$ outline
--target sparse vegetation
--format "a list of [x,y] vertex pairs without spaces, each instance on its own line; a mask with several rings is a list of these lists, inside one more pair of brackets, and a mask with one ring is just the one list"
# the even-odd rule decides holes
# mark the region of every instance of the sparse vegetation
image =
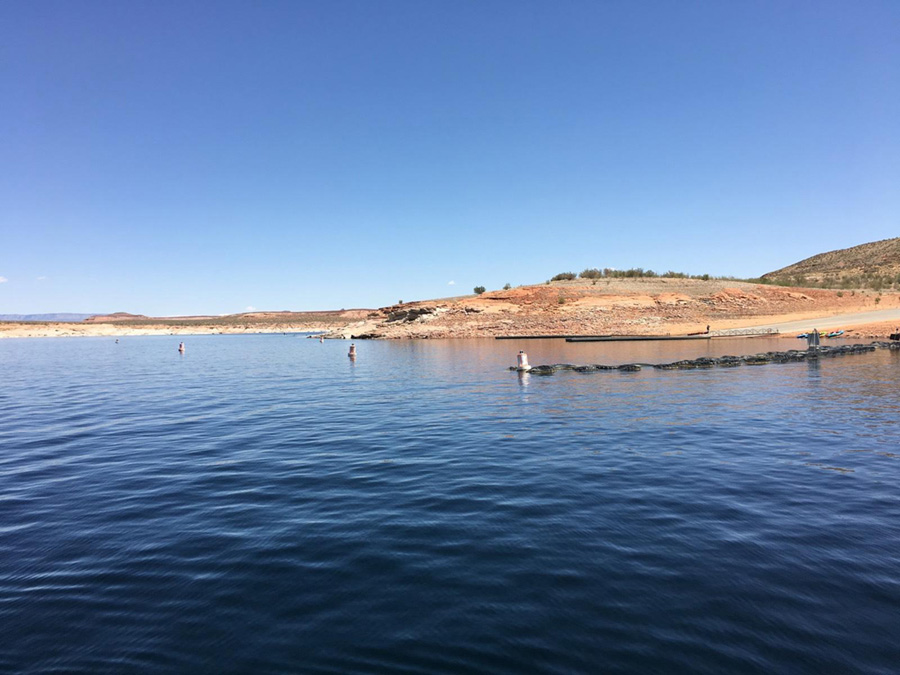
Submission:
[[878,291],[900,289],[900,237],[897,237],[816,255],[765,275],[761,282],[787,286],[800,286],[814,288],[869,289]]
[[[582,279],[591,279],[593,284],[599,279],[607,280],[621,278],[653,278],[709,280],[719,280],[796,287],[816,288],[869,289],[878,291],[885,290],[900,290],[900,274],[884,274],[870,273],[837,275],[832,272],[819,279],[797,273],[785,276],[767,276],[754,278],[743,278],[731,276],[716,276],[708,274],[691,274],[669,270],[664,273],[658,273],[651,269],[633,268],[622,270],[611,268],[587,268],[577,275]],[[570,273],[562,273],[553,277],[551,281],[570,280],[574,278]]]
[[566,272],[564,273],[560,273],[552,277],[550,281],[555,281],[572,280],[576,279],[575,273],[571,272]]
[[511,288],[511,284],[509,283],[507,283],[503,286],[503,290],[510,290]]
[[477,286],[473,289],[475,294],[479,295],[483,294],[486,290],[487,289],[483,286]]
[[842,275],[828,274],[822,278],[810,277],[800,274],[785,276],[767,276],[755,281],[764,284],[796,287],[849,290],[854,289],[866,289],[878,291],[887,290],[900,290],[900,277],[888,274],[863,274]]
[[[578,276],[583,279],[590,279],[595,281],[599,279],[630,278],[662,278],[707,280],[714,279],[719,279],[739,281],[758,282],[758,279],[740,279],[733,277],[715,277],[708,274],[692,275],[681,272],[670,271],[660,274],[651,269],[633,268],[622,270],[611,268],[586,268]],[[553,281],[574,278],[561,274],[553,277]]]

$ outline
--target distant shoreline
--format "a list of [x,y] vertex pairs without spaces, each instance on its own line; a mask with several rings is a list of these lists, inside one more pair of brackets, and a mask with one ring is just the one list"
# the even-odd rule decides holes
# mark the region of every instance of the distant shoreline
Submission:
[[152,326],[133,327],[126,324],[93,324],[71,323],[37,324],[33,322],[0,322],[0,339],[5,338],[102,337],[114,337],[159,336],[173,335],[184,336],[260,334],[298,333],[313,332],[325,332],[334,327],[325,325],[296,325],[282,326],[250,325],[244,327]]
[[324,332],[328,338],[361,339],[447,339],[550,335],[688,335],[714,331],[775,327],[787,338],[815,327],[821,331],[846,330],[845,338],[886,338],[900,326],[900,292],[850,291],[773,286],[731,280],[656,278],[652,279],[567,280],[486,292],[482,294],[396,304],[376,310],[358,309],[323,312],[256,312],[220,317],[151,317],[121,313],[91,318],[81,322],[0,322],[0,338],[33,337],[124,337],[144,335],[195,335]]
[[[322,324],[260,325],[249,324],[245,327],[151,326],[130,326],[126,324],[108,324],[9,322],[0,322],[0,339],[83,337],[105,337],[114,338],[148,336],[186,336],[321,333],[329,338],[364,339],[352,332],[353,325],[336,331],[334,326]],[[846,331],[844,339],[886,339],[895,332],[900,321],[881,321],[853,325],[842,322],[840,315],[816,318],[798,317],[795,313],[768,318],[774,323],[803,320],[820,323],[822,330],[842,328]],[[485,333],[478,335],[440,336],[436,339],[497,338],[506,335]],[[745,322],[731,322],[717,324],[717,330],[748,328]],[[768,337],[795,338],[798,331],[784,331]],[[549,339],[561,339],[574,334],[562,333],[544,335]],[[618,335],[647,335],[647,333],[627,333],[623,331],[612,331]],[[390,339],[423,339],[413,335]],[[684,336],[688,333],[671,333]]]

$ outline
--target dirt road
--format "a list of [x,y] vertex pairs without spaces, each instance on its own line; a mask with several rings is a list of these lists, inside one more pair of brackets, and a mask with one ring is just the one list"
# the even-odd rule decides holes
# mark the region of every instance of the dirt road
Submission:
[[815,329],[827,329],[832,330],[882,322],[895,322],[900,327],[900,309],[890,309],[830,315],[809,319],[779,323],[762,324],[752,327],[761,329],[768,328],[775,329],[782,333],[805,332]]

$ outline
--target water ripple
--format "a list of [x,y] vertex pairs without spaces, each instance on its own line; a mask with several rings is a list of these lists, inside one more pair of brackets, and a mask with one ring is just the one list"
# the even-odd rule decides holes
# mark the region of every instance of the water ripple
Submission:
[[[361,343],[357,363],[347,363],[344,345],[284,336],[192,337],[189,354],[177,358],[170,338],[0,340],[0,370],[5,376],[0,418],[0,671],[29,673],[212,672],[549,672],[893,672],[899,660],[900,474],[900,358],[884,351],[826,363],[721,371],[562,374],[544,380],[506,372],[515,350],[495,342]],[[763,340],[740,345],[606,346],[534,342],[532,362],[668,361],[727,351],[767,351]]]

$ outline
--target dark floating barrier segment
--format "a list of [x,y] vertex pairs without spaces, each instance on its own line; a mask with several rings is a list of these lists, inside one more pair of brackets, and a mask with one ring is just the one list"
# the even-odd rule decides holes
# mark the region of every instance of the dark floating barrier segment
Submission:
[[680,335],[673,336],[669,335],[636,335],[584,336],[566,337],[566,342],[574,343],[589,342],[610,342],[633,341],[673,341],[696,340],[708,340],[715,336],[704,333],[702,334]]
[[495,336],[494,340],[522,340],[555,339],[564,339],[582,337],[590,337],[594,338],[611,337],[611,335],[586,336],[573,334],[540,334],[536,335],[509,335]]
[[825,357],[834,357],[872,352],[879,348],[900,351],[900,342],[882,342],[878,341],[867,345],[861,344],[834,346],[823,346],[807,350],[790,350],[783,352],[768,352],[751,355],[740,356],[700,357],[696,359],[688,359],[662,364],[626,364],[617,366],[598,364],[579,365],[567,364],[537,365],[527,369],[511,365],[510,370],[523,371],[539,375],[550,375],[560,371],[570,371],[585,373],[607,371],[636,372],[645,367],[661,370],[680,370],[705,369],[719,367],[735,367],[745,365],[764,365],[772,363],[791,363],[816,360]]

